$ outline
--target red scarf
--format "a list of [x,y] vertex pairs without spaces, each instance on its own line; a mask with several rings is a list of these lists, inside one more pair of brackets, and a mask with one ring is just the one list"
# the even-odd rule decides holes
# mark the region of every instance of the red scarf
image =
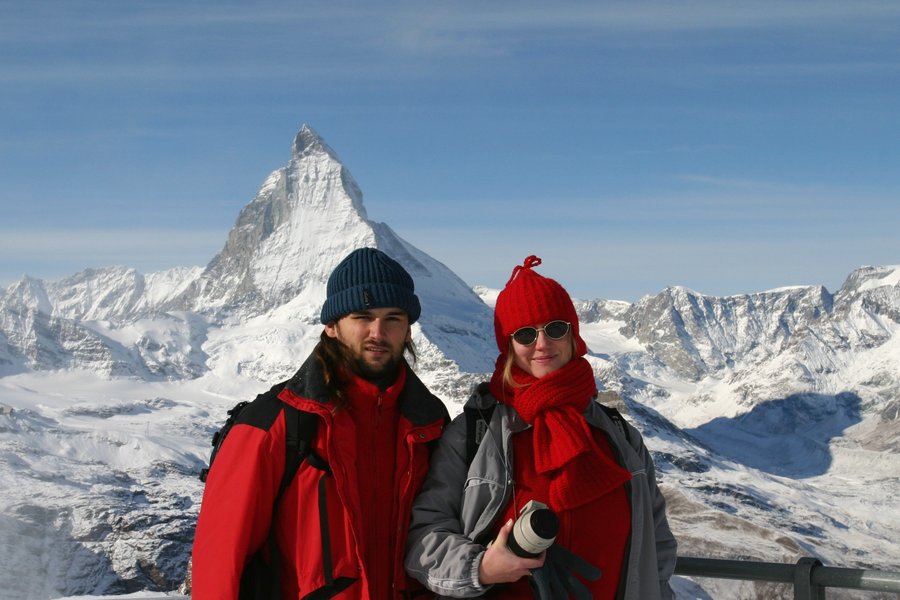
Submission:
[[501,402],[512,406],[525,422],[533,426],[533,435],[535,470],[551,479],[549,505],[557,510],[572,509],[597,499],[631,479],[631,475],[603,453],[594,440],[589,427],[582,414],[597,391],[592,369],[587,360],[582,357],[575,358],[559,369],[539,379],[528,374],[514,365],[512,369],[512,376],[518,387],[504,385],[502,369],[507,356],[500,354],[490,384],[491,393]]

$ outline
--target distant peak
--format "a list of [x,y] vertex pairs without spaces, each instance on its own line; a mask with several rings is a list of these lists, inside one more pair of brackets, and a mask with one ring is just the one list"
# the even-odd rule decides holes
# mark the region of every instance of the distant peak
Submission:
[[665,288],[664,293],[673,297],[702,297],[705,295],[686,286],[678,285],[673,285]]
[[295,159],[312,154],[324,153],[339,161],[335,152],[329,147],[318,133],[313,128],[305,123],[295,138],[292,149],[292,155]]
[[840,289],[846,291],[855,290],[859,292],[885,287],[895,287],[900,286],[900,265],[888,265],[884,266],[862,266],[853,271],[848,277]]

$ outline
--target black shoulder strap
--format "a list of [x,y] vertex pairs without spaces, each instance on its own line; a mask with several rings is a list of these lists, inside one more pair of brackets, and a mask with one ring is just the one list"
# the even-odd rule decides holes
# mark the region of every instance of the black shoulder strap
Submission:
[[[269,562],[272,568],[272,572],[276,574],[280,572],[281,557],[277,547],[274,523],[279,504],[283,496],[303,461],[308,459],[310,465],[321,470],[328,470],[327,464],[312,452],[312,446],[317,426],[317,418],[315,414],[300,410],[293,406],[283,402],[286,433],[286,457],[283,475],[273,503],[272,512],[272,521],[267,538],[267,544],[269,552]],[[276,576],[272,584],[277,587],[272,590],[277,597],[280,593],[280,582]]]
[[308,460],[311,466],[324,471],[330,471],[326,462],[312,452],[312,446],[316,431],[318,417],[313,413],[302,411],[291,405],[283,403],[283,409],[285,413],[286,441],[286,457],[284,473],[273,505],[273,514],[274,514],[283,495],[304,460]]
[[486,434],[496,405],[492,405],[484,409],[480,409],[473,407],[465,407],[464,411],[466,422],[466,464],[470,465],[478,449]]
[[[334,578],[329,526],[326,476],[331,475],[331,469],[327,462],[312,450],[318,418],[315,414],[299,410],[292,406],[285,404],[286,434],[286,444],[287,452],[285,469],[280,487],[273,506],[273,521],[280,499],[304,460],[312,467],[322,471],[318,484],[318,496],[320,528],[325,586],[305,596],[309,600],[332,597],[353,583],[354,579],[345,577]],[[281,557],[277,547],[273,525],[269,532],[268,541],[271,563],[275,568],[275,573],[279,573]]]
[[244,408],[251,403],[243,400],[226,412],[228,416],[222,428],[214,433],[211,444],[213,448],[210,457],[208,467],[200,469],[199,480],[205,483],[212,465],[227,435],[236,422],[239,415]]
[[622,432],[629,444],[631,443],[629,432],[624,418],[616,408],[605,405],[601,403],[598,403],[607,415]]

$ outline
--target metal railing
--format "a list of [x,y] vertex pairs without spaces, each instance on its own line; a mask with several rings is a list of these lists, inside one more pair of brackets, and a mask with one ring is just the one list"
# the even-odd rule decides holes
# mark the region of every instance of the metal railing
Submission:
[[776,582],[793,584],[794,592],[793,600],[825,600],[825,588],[839,588],[857,590],[890,592],[900,594],[900,573],[875,570],[832,567],[825,566],[817,559],[809,557],[802,558],[795,564],[746,561],[678,556],[674,574],[686,576]]

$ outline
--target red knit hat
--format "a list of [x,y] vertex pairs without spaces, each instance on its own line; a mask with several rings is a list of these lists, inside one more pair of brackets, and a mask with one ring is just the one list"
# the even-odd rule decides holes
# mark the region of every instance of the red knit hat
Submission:
[[510,335],[522,327],[540,324],[555,320],[563,320],[571,323],[572,330],[576,343],[575,356],[583,356],[587,351],[586,345],[580,336],[578,317],[571,299],[565,289],[556,281],[536,273],[533,268],[543,263],[540,258],[533,255],[526,258],[523,265],[515,267],[510,278],[505,287],[499,294],[496,301],[494,315],[495,336],[501,354],[507,353]]

